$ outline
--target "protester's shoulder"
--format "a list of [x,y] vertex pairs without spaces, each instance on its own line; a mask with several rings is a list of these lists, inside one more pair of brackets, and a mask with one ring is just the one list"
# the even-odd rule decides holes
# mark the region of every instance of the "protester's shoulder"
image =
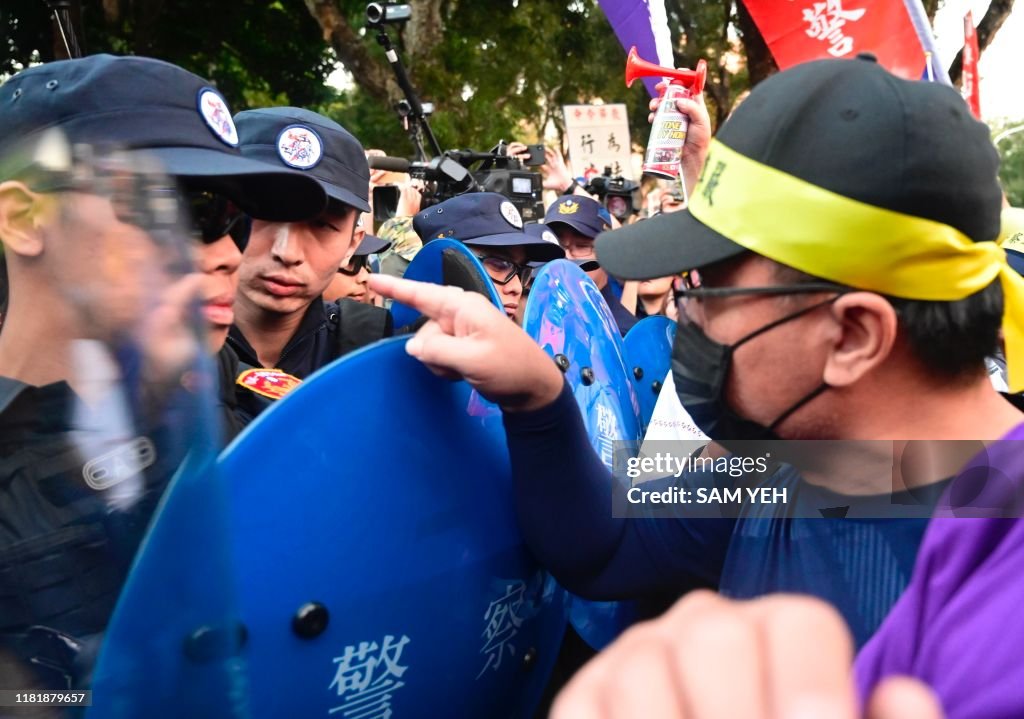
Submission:
[[411,260],[422,246],[423,242],[413,228],[413,218],[409,216],[391,218],[384,222],[378,230],[377,235],[380,239],[390,242],[392,247],[386,252],[398,255],[407,260]]

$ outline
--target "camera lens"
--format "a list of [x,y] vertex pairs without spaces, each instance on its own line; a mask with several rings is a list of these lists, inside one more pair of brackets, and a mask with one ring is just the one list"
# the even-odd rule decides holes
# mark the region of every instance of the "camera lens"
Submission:
[[383,20],[385,13],[384,8],[378,3],[369,3],[366,8],[366,15],[368,23],[372,25],[378,24]]

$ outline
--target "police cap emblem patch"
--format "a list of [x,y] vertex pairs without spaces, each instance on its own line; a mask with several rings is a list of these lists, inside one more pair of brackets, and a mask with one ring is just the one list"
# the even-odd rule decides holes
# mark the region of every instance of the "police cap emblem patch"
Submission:
[[578,211],[580,206],[579,203],[572,200],[565,200],[559,205],[558,212],[564,215],[574,214]]
[[239,141],[237,132],[229,109],[224,99],[214,90],[210,88],[202,88],[198,94],[197,101],[198,109],[205,122],[219,139],[229,146],[236,147]]
[[317,165],[323,157],[323,145],[319,135],[310,128],[303,125],[293,125],[284,128],[278,136],[277,145],[277,151],[282,161],[288,166],[299,169],[309,169]]
[[517,208],[510,201],[503,201],[500,205],[500,211],[505,220],[518,229],[523,229],[523,220]]

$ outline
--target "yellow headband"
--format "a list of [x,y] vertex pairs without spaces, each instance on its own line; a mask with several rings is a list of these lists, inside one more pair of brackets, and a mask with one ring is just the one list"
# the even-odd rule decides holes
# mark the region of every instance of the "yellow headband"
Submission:
[[1000,277],[1005,299],[1003,322],[1011,392],[1024,390],[1024,278],[1007,265],[1005,254],[996,242],[975,242],[951,226],[862,203],[830,191],[746,157],[716,140],[712,142],[702,176],[689,201],[689,211],[696,219],[741,246],[767,258],[815,276],[861,289],[901,298],[930,301],[956,301],[979,291]]

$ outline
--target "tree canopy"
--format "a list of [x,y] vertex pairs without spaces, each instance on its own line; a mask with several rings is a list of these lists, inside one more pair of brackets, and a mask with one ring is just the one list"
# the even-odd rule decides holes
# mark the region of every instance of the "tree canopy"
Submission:
[[[393,107],[402,95],[372,30],[364,30],[366,3],[362,0],[234,0],[212,4],[206,0],[78,0],[77,29],[87,53],[107,52],[146,55],[176,63],[214,82],[236,110],[271,104],[295,104],[323,112],[352,130],[367,146],[407,155],[413,151]],[[625,55],[595,0],[411,0],[412,19],[402,26],[388,28],[421,99],[436,106],[431,122],[442,148],[488,149],[500,139],[538,140],[550,122],[561,131],[561,105],[599,100],[627,103],[637,148],[646,140],[647,96],[640,82],[627,91],[623,79]],[[734,0],[665,0],[677,67],[692,67],[704,57],[710,69],[706,95],[714,124],[722,121],[743,92],[776,70],[767,46],[741,3]],[[63,51],[44,0],[2,0],[0,24],[6,54],[0,60],[0,74],[11,72],[32,61],[58,58]],[[992,0],[978,30],[982,49],[991,41],[1014,0]],[[351,86],[338,91],[324,82],[341,63],[352,76]],[[926,11],[933,17],[940,0],[924,0]]]

